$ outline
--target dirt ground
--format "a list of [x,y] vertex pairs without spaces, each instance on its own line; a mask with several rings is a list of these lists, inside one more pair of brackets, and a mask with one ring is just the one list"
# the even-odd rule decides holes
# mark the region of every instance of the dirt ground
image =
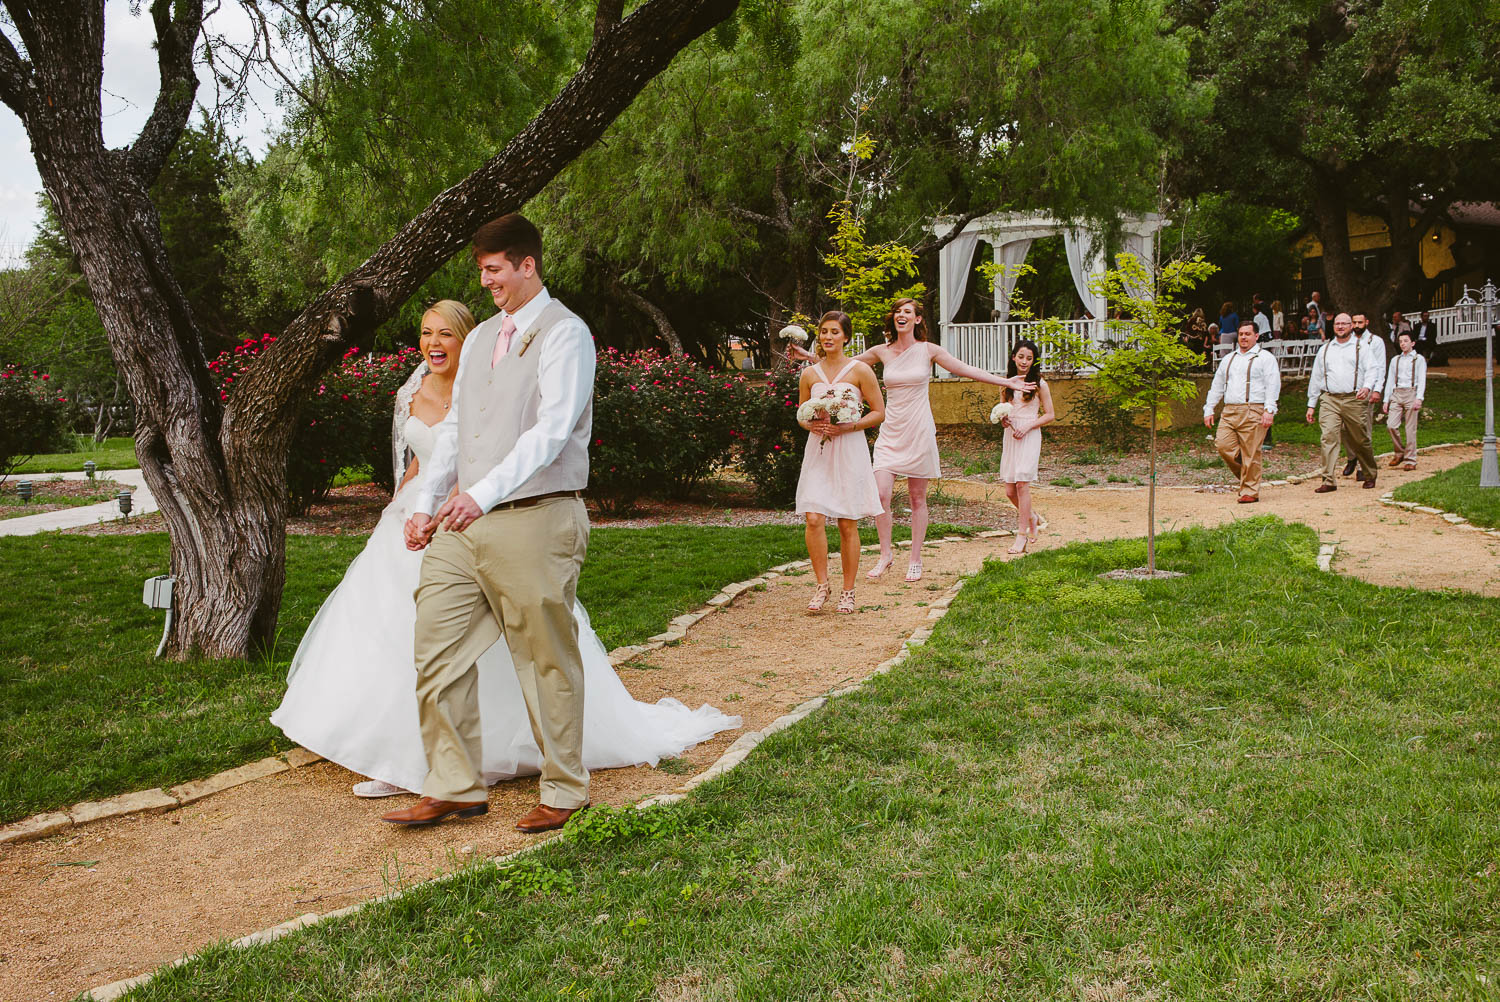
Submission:
[[[396,829],[377,822],[377,815],[412,798],[361,802],[347,792],[356,777],[335,765],[320,763],[236,788],[176,811],[93,824],[49,839],[0,850],[0,893],[7,915],[0,937],[0,999],[69,998],[88,987],[135,975],[220,938],[233,938],[309,912],[326,912],[447,870],[471,853],[498,854],[528,843],[511,824],[534,803],[535,779],[519,779],[493,789],[488,817],[424,830]],[[743,716],[745,729],[757,729],[807,698],[864,677],[926,619],[928,602],[991,555],[1003,555],[1011,539],[947,542],[925,553],[926,577],[912,586],[901,581],[902,558],[879,584],[860,584],[858,615],[811,617],[803,610],[813,583],[809,574],[784,576],[695,625],[681,645],[652,652],[619,670],[630,692],[643,701],[671,695],[693,706],[706,702]],[[1379,493],[1478,456],[1477,447],[1427,453],[1418,472],[1381,471],[1379,491],[1367,491],[1346,480],[1335,494],[1315,495],[1313,483],[1264,489],[1262,504],[1238,506],[1233,491],[1171,488],[1158,491],[1158,526],[1163,529],[1269,514],[1309,524],[1339,547],[1333,569],[1384,585],[1459,589],[1500,596],[1500,539],[1379,503]],[[1141,488],[1067,490],[1039,487],[1036,506],[1049,520],[1038,547],[1143,534],[1147,496]],[[594,802],[621,805],[671,789],[712,762],[742,731],[730,731],[688,752],[672,770],[636,768],[595,773]],[[1014,524],[998,487],[948,480],[938,494],[935,518],[1009,527]]]

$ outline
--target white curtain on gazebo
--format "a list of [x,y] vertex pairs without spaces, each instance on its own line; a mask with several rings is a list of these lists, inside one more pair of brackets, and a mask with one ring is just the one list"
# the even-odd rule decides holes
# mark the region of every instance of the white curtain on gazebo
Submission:
[[995,300],[995,308],[999,315],[997,320],[1004,322],[1009,320],[1011,296],[1014,292],[1019,276],[1019,266],[1024,263],[1033,240],[1028,238],[1007,243],[998,248],[995,254],[995,262],[1002,268],[996,277]]
[[[1123,252],[1131,254],[1137,258],[1150,275],[1154,272],[1155,260],[1153,235],[1143,235],[1132,233],[1125,233],[1123,241]],[[1151,292],[1150,288],[1142,289],[1131,288],[1137,298],[1149,298]]]
[[1076,227],[1070,227],[1064,231],[1065,250],[1070,270],[1078,295],[1093,318],[1103,321],[1107,308],[1107,302],[1105,297],[1094,292],[1090,287],[1090,282],[1094,276],[1102,274],[1105,270],[1102,242],[1086,231]]
[[940,250],[940,323],[947,324],[957,312],[969,279],[973,255],[980,238],[979,232],[961,232]]

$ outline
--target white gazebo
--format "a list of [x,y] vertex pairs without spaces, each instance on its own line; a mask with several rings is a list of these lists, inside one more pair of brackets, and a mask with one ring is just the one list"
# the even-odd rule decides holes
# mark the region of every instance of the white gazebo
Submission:
[[[1018,265],[1023,264],[1034,240],[1062,235],[1074,286],[1090,317],[1066,322],[1077,332],[1098,340],[1103,336],[1106,302],[1089,287],[1095,276],[1107,270],[1103,237],[1074,221],[1062,220],[1045,213],[992,213],[971,220],[941,249],[939,262],[940,326],[943,346],[958,359],[993,372],[1004,372],[1013,340],[1024,337],[1032,322],[1009,320],[1010,297],[1016,286]],[[980,241],[991,244],[994,263],[1002,269],[996,277],[992,322],[956,324],[952,322],[970,278],[974,254]],[[1156,235],[1166,224],[1165,217],[1154,213],[1122,220],[1122,250],[1155,268]],[[930,228],[939,239],[953,232],[955,221],[939,217]]]

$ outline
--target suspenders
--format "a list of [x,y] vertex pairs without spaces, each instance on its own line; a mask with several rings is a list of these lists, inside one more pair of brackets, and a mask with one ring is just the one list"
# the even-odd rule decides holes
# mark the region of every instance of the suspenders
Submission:
[[[1322,360],[1324,387],[1323,392],[1332,392],[1328,384],[1327,361],[1327,352],[1330,345],[1337,341],[1329,341],[1324,344],[1320,352]],[[1350,392],[1359,392],[1359,354],[1361,347],[1361,340],[1356,337],[1355,342],[1356,348],[1354,362],[1354,386]]]

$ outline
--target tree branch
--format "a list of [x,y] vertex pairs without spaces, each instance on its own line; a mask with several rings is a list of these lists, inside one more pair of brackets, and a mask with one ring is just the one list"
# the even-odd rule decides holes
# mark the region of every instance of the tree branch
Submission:
[[913,253],[918,256],[940,250],[957,237],[968,223],[985,214],[985,210],[974,210],[958,216],[953,227],[945,236],[926,241],[913,249]]
[[128,153],[131,169],[147,187],[154,182],[180,137],[190,115],[198,83],[193,64],[193,48],[203,22],[203,0],[177,0],[178,17],[172,18],[173,0],[153,0],[151,14],[156,31],[160,88],[152,113]]
[[597,46],[603,37],[620,23],[623,11],[623,0],[602,0],[597,4],[593,40],[593,44]]
[[727,210],[730,214],[754,223],[787,233],[791,233],[791,226],[781,220],[750,209],[735,205],[730,205]]
[[22,58],[8,37],[0,32],[0,100],[25,121],[26,116],[28,84],[31,79],[29,64]]

